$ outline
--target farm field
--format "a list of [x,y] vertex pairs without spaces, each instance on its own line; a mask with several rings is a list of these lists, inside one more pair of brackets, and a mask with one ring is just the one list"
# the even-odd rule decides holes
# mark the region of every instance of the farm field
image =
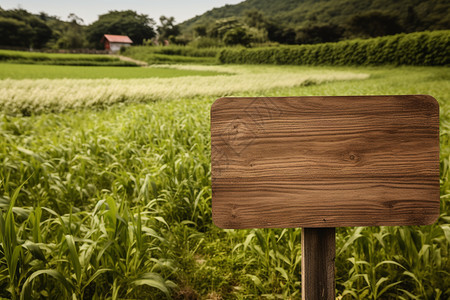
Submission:
[[67,299],[73,295],[77,298],[154,299],[300,299],[301,229],[223,230],[213,225],[211,215],[209,110],[215,99],[222,96],[266,96],[430,94],[440,102],[440,160],[441,214],[437,223],[430,226],[338,228],[336,240],[336,294],[341,299],[450,299],[450,174],[450,71],[445,67],[317,67],[225,65],[217,66],[174,65],[148,69],[157,72],[163,70],[191,72],[210,72],[208,76],[188,76],[172,78],[102,79],[53,78],[49,79],[0,79],[0,207],[2,211],[0,225],[3,247],[0,257],[0,297]]
[[[62,111],[75,108],[98,107],[105,107],[115,103],[144,102],[175,99],[186,97],[228,95],[249,92],[263,91],[279,87],[287,87],[301,85],[308,85],[327,81],[357,79],[367,78],[368,74],[346,70],[332,70],[325,68],[286,68],[274,66],[268,67],[210,66],[198,67],[174,66],[165,65],[151,68],[124,68],[123,74],[130,75],[133,69],[150,74],[172,74],[172,77],[181,73],[193,75],[174,78],[148,78],[127,79],[109,78],[87,79],[66,78],[58,79],[6,79],[0,81],[0,109],[8,113],[16,114],[20,113],[26,115],[49,111]],[[97,66],[87,70],[86,76],[98,76]],[[225,75],[213,76],[198,76],[208,74],[218,74],[217,71]]]
[[224,74],[212,71],[189,70],[162,68],[130,68],[110,66],[72,66],[50,65],[24,64],[20,64],[0,63],[0,79],[61,79],[65,78],[74,79],[101,79],[105,78],[122,79],[153,78],[164,78],[188,76],[207,76]]
[[4,50],[0,49],[0,62],[27,64],[54,65],[65,65],[88,66],[137,66],[135,63],[127,61],[121,61],[118,57],[109,55],[89,54],[74,54],[52,53],[43,53],[22,51]]

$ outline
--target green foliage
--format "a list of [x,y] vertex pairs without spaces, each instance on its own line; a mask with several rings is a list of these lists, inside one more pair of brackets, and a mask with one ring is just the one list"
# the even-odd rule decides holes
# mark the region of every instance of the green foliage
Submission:
[[167,46],[163,47],[157,46],[135,46],[125,49],[122,54],[151,64],[166,63],[198,63],[213,64],[217,63],[216,57],[221,48],[199,48],[191,46]]
[[175,25],[175,21],[174,17],[168,17],[162,16],[161,15],[160,20],[161,25],[157,27],[157,31],[159,35],[158,38],[160,43],[164,43],[165,39],[171,42],[175,42],[175,37],[179,35],[180,34],[179,27],[178,25]]
[[322,24],[320,25],[313,25],[303,28],[298,31],[296,35],[296,41],[301,44],[314,44],[332,42],[336,42],[342,39],[344,32],[344,28],[338,25],[332,24]]
[[[298,29],[316,26],[323,24],[345,25],[353,17],[372,11],[379,11],[384,15],[389,14],[393,15],[399,24],[408,32],[418,31],[450,29],[450,21],[449,17],[450,3],[445,0],[400,0],[396,1],[382,0],[377,1],[365,0],[324,0],[320,1],[314,0],[300,0],[296,1],[286,0],[271,1],[267,0],[246,0],[234,5],[227,5],[219,8],[215,8],[180,24],[182,32],[191,32],[198,25],[203,26],[213,23],[217,20],[231,17],[242,18],[250,26],[258,26],[258,24],[271,23],[273,27],[273,33],[278,39],[270,39],[281,43],[282,31],[286,31],[285,36],[291,30],[298,31]],[[265,16],[261,18],[255,15],[256,10]],[[248,23],[249,17],[257,22]],[[283,43],[289,43],[285,38]]]
[[49,41],[52,36],[52,31],[45,22],[32,14],[22,9],[10,10],[4,10],[0,9],[0,45],[6,46],[25,47],[30,47],[41,48]]
[[234,17],[229,17],[231,18],[226,18],[215,21],[212,26],[208,29],[207,33],[209,37],[215,38],[222,39],[228,31],[234,28],[243,26],[243,24],[238,19]]
[[251,37],[243,27],[234,27],[226,32],[223,37],[223,42],[224,40],[225,45],[230,46],[240,45],[245,46],[249,46],[251,39]]
[[131,10],[127,10],[125,11],[110,11],[106,14],[100,15],[98,19],[87,28],[87,37],[92,46],[99,48],[102,48],[100,41],[104,34],[109,34],[126,35],[130,37],[134,44],[138,45],[142,44],[144,39],[149,39],[155,36],[155,31],[154,29],[155,21],[144,14],[139,14]]
[[74,14],[70,14],[69,17],[73,20],[70,22],[62,22],[64,23],[59,22],[59,26],[61,31],[54,30],[54,36],[57,36],[56,43],[56,47],[60,49],[78,49],[87,47],[87,41],[85,35],[85,29],[77,22],[83,22],[83,20],[78,17]]
[[403,31],[403,29],[400,25],[397,17],[391,14],[387,14],[380,11],[367,11],[365,13],[353,16],[349,21],[349,25],[351,29],[352,34],[362,37],[375,37],[380,36],[391,35],[399,33]]
[[223,49],[219,54],[218,58],[221,63],[250,64],[281,64],[304,65],[381,65],[385,64],[402,65],[450,65],[450,31],[435,31],[396,35],[364,40],[353,40],[334,43],[329,43],[314,45],[308,45],[247,49]]
[[221,40],[207,37],[206,36],[202,36],[196,38],[189,43],[189,46],[196,48],[220,48],[225,46]]
[[[0,297],[7,298],[101,299],[105,298],[150,299],[221,299],[300,299],[301,230],[292,229],[222,230],[213,225],[211,212],[209,108],[216,97],[209,96],[131,105],[113,105],[103,110],[82,110],[22,117],[0,116]],[[332,82],[264,91],[236,92],[231,95],[252,96],[402,94],[431,94],[440,102],[440,172],[441,214],[436,224],[427,226],[395,227],[337,228],[336,285],[337,297],[346,299],[450,299],[450,104],[450,89],[448,69],[443,67],[423,67],[341,68],[332,69],[371,73],[367,80]],[[297,66],[271,67],[268,71],[292,72]],[[330,69],[302,67],[308,73],[315,71],[328,73]],[[256,67],[244,66],[253,73]]]
[[168,78],[186,76],[208,76],[221,74],[217,72],[209,71],[182,70],[163,68],[129,68],[105,66],[63,66],[41,65],[4,64],[0,64],[0,79],[39,79],[43,78],[54,79],[70,78],[77,79],[97,79],[114,78],[121,79],[154,78]]
[[189,45],[199,45],[202,41],[210,44],[210,46],[216,46],[221,45],[234,46],[239,45],[247,47],[252,43],[263,43],[268,41],[268,34],[266,28],[252,21],[255,17],[252,13],[246,21],[250,22],[247,24],[243,23],[242,21],[234,17],[217,20],[209,25],[211,26],[204,26],[200,25],[195,27],[197,38]]
[[87,26],[83,25],[84,21],[76,15],[72,13],[68,16],[69,21],[63,21],[58,17],[49,15],[41,11],[37,17],[42,20],[51,28],[52,32],[52,36],[50,40],[41,48],[62,49],[74,49],[87,48],[88,46],[86,38],[86,27]]
[[244,11],[244,15],[243,20],[246,25],[253,29],[257,29],[259,31],[259,35],[263,34],[263,37],[255,40],[255,41],[260,43],[269,41],[272,41],[284,44],[292,44],[296,43],[296,36],[297,34],[294,29],[290,26],[283,25],[267,17],[260,11],[255,9],[253,9]]
[[68,54],[48,53],[28,52],[22,51],[0,50],[0,62],[16,63],[23,64],[33,64],[56,65],[92,66],[138,66],[132,62],[122,61],[117,57],[105,55],[85,54]]

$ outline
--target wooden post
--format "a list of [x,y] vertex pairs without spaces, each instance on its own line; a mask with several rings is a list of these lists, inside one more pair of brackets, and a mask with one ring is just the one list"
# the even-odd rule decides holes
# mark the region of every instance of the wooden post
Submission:
[[328,300],[335,299],[335,228],[302,228],[301,242],[302,252],[302,300]]

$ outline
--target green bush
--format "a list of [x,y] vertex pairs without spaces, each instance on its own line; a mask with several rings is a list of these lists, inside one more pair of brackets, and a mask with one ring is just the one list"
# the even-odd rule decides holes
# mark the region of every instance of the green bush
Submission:
[[279,64],[302,65],[382,65],[386,64],[401,65],[450,65],[450,30],[445,31],[423,32],[395,35],[363,40],[359,39],[339,42],[313,45],[285,46],[248,49],[236,49],[228,48],[220,51],[218,58],[221,63],[246,64]]
[[201,49],[193,47],[187,46],[163,46],[165,47],[159,46],[134,46],[126,49],[123,53],[128,56],[139,55],[158,54],[171,55],[175,55],[193,57],[216,57],[221,48],[203,48]]
[[151,64],[160,63],[202,63],[213,64],[218,62],[216,58],[221,48],[197,48],[189,46],[134,46],[126,49],[122,54]]
[[188,44],[188,46],[196,48],[215,48],[224,47],[224,43],[219,39],[202,36],[195,39]]

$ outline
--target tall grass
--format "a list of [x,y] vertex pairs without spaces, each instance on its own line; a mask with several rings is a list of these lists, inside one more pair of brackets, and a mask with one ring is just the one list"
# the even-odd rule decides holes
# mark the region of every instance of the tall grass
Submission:
[[[199,96],[144,104],[115,105],[101,111],[85,110],[61,113],[50,113],[24,117],[2,115],[0,119],[0,297],[17,298],[97,299],[101,298],[198,299],[300,299],[301,229],[220,230],[211,223],[209,108],[215,97]],[[444,68],[365,69],[354,70],[372,75],[364,80],[326,82],[322,84],[279,88],[273,90],[239,92],[243,95],[266,96],[360,94],[431,94],[440,101],[441,175],[441,214],[436,224],[428,226],[396,227],[339,228],[337,232],[336,291],[340,299],[446,299],[450,297],[450,230],[449,201],[450,116],[448,71]]]
[[[126,102],[149,102],[157,100],[167,100],[185,97],[208,96],[214,97],[234,94],[243,92],[268,90],[279,87],[286,87],[319,83],[327,81],[340,80],[361,79],[366,78],[367,74],[344,71],[310,70],[291,70],[291,72],[284,72],[279,68],[273,68],[271,72],[263,72],[262,67],[256,72],[245,72],[235,68],[229,68],[241,73],[228,75],[212,76],[189,76],[178,78],[115,79],[98,79],[92,80],[84,79],[54,79],[18,80],[5,79],[0,81],[0,109],[11,114],[24,114],[39,113],[49,111],[63,111],[69,109],[92,107],[106,107],[115,103]],[[184,70],[173,70],[173,74],[181,72],[188,72]],[[159,68],[155,68],[155,72],[158,73]],[[206,71],[195,71],[201,73]]]

